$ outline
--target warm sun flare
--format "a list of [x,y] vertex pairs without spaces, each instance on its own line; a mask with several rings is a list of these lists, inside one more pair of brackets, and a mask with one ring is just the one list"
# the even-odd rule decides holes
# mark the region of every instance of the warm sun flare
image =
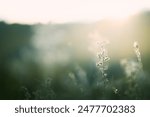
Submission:
[[148,2],[148,0],[120,0],[73,0],[37,0],[12,0],[14,1],[8,0],[0,0],[0,19],[10,22],[32,23],[41,22],[41,23],[56,22],[61,22],[59,23],[65,22],[86,21],[86,22],[91,21],[108,18],[124,18],[131,15],[136,13],[142,10],[146,10],[150,8],[150,2]]

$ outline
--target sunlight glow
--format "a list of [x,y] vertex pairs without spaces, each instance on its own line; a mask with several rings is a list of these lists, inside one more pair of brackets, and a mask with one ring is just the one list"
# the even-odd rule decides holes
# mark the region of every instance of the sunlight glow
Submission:
[[136,14],[136,13],[141,11],[142,10],[146,10],[150,9],[150,4],[149,0],[99,0],[0,0],[0,19],[5,20],[9,22],[33,23],[37,23],[38,22],[42,23],[55,22],[60,23],[65,22],[86,21],[93,21],[106,18],[124,18],[131,15]]

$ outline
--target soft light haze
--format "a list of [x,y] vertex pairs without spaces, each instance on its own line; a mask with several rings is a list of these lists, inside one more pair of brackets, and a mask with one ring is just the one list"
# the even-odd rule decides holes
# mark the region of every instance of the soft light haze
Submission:
[[106,18],[123,18],[137,13],[143,10],[149,10],[150,8],[150,1],[148,0],[0,0],[0,20],[4,20],[11,23],[17,22],[18,23],[39,23],[37,22],[44,23],[53,22],[62,23],[67,22],[86,21],[93,21]]

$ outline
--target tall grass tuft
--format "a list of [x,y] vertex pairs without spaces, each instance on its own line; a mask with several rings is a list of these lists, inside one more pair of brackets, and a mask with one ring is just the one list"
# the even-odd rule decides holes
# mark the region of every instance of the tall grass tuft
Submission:
[[100,43],[98,43],[99,45],[98,60],[97,64],[95,65],[98,67],[102,74],[102,78],[105,79],[103,80],[107,82],[108,81],[107,74],[106,70],[108,70],[108,63],[110,59],[109,55],[108,57],[108,52],[105,46],[110,42],[108,41],[104,41]]

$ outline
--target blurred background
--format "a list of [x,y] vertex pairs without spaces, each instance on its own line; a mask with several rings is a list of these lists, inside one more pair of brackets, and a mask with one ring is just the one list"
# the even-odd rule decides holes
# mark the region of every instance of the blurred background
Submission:
[[[0,0],[0,99],[25,99],[29,100],[38,99],[42,99],[46,100],[53,99],[120,99],[150,99],[150,49],[149,45],[150,41],[150,3],[148,0],[124,1],[115,0],[111,1],[105,0],[81,0],[64,0],[60,1],[56,0],[28,0],[24,1],[16,0],[12,1],[6,0]],[[103,57],[99,57],[100,54]]]

